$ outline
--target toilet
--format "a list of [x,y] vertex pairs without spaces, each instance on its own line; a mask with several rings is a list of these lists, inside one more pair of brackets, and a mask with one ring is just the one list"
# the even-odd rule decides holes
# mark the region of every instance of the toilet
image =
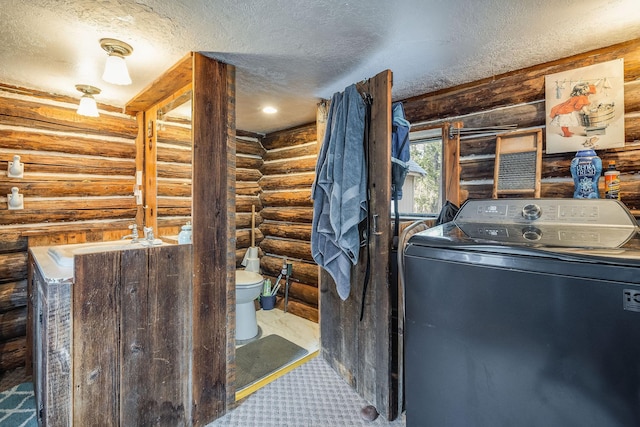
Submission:
[[236,270],[236,341],[243,341],[255,338],[258,334],[258,328],[254,300],[257,299],[261,292],[264,279],[260,274],[254,272],[243,270]]

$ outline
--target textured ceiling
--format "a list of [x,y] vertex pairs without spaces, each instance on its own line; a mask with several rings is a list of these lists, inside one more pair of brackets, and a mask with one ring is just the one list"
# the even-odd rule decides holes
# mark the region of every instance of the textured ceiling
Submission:
[[[2,0],[0,12],[0,82],[65,95],[78,96],[75,84],[91,84],[102,89],[98,102],[121,107],[189,51],[197,51],[237,66],[237,126],[245,131],[268,132],[315,120],[315,107],[319,98],[327,98],[351,83],[370,77],[387,68],[393,70],[393,98],[401,99],[583,52],[640,37],[640,0],[628,0],[260,0]],[[127,60],[133,83],[129,86],[110,85],[100,79],[106,55],[97,42],[104,37],[120,39],[132,45],[135,51]],[[280,109],[277,115],[266,116],[259,111],[268,103]]]

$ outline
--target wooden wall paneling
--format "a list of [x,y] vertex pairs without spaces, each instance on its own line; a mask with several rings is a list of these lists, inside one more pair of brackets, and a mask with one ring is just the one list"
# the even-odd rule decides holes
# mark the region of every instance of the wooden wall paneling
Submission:
[[3,228],[5,229],[0,230],[0,253],[19,252],[26,252],[28,248],[27,243],[27,239],[24,235],[23,237],[21,232],[13,229]]
[[[12,96],[0,91],[0,123],[5,125],[51,131],[59,131],[129,138],[137,132],[136,121],[121,115],[109,114],[102,114],[99,118],[85,117],[79,118],[76,112],[76,108],[71,105],[67,108],[49,104],[41,100],[26,100],[21,97]],[[77,103],[77,98],[72,102]]]
[[26,334],[27,316],[27,307],[25,306],[0,313],[0,341],[3,341],[27,335]]
[[290,207],[299,206],[312,207],[313,203],[311,197],[311,188],[296,189],[273,191],[262,191],[261,200],[265,205],[275,207],[280,207],[283,209],[287,209]]
[[263,158],[265,162],[312,156],[317,156],[319,150],[317,141],[312,141],[310,142],[303,142],[302,144],[270,150],[265,153]]
[[[43,134],[35,129],[13,127],[0,124],[0,136],[2,148],[21,151],[37,151],[52,152],[114,158],[131,159],[135,158],[135,145],[128,139],[102,136],[98,137],[91,135],[84,136],[72,134],[54,133]],[[29,173],[29,167],[25,172]],[[24,163],[24,158],[20,161]]]
[[[265,162],[261,169],[262,177],[259,182],[261,189],[260,199],[263,206],[260,216],[264,211],[271,217],[267,225],[264,220],[259,227],[265,239],[260,242],[260,249],[264,254],[261,258],[261,269],[264,276],[275,281],[281,270],[284,259],[293,264],[292,284],[289,294],[288,312],[318,322],[317,265],[312,260],[310,252],[310,225],[312,214],[312,202],[310,196],[310,189],[315,177],[315,164],[317,160],[317,148],[315,123],[266,135],[261,141],[268,147],[263,156]],[[277,308],[284,309],[284,289],[281,290]]]
[[[251,227],[251,212],[236,212],[235,216],[236,220],[236,229],[245,229]],[[255,225],[258,226],[263,222],[261,215],[259,213],[255,213]]]
[[311,240],[311,224],[284,223],[275,221],[264,221],[259,227],[263,234],[276,237],[287,238],[309,241]]
[[306,142],[317,140],[317,134],[316,123],[310,123],[304,125],[267,135],[265,137],[262,141],[262,145],[267,151],[299,144],[303,141]]
[[257,156],[261,158],[264,158],[266,151],[260,142],[261,138],[257,137],[244,137],[237,135],[236,138],[236,152],[239,154],[245,154]]
[[366,400],[372,403],[381,415],[392,421],[398,415],[397,388],[393,391],[392,372],[398,368],[392,366],[391,320],[393,302],[391,296],[389,282],[389,258],[391,241],[390,206],[391,95],[391,73],[388,69],[363,84],[363,89],[371,95],[373,99],[370,135],[369,158],[369,178],[370,199],[369,220],[373,225],[374,217],[378,227],[372,226],[372,234],[370,238],[371,272],[365,303],[363,320],[359,322],[366,261],[366,251],[362,249],[359,263],[352,271],[350,298],[342,302],[335,288],[335,284],[327,272],[321,269],[320,282],[320,318],[322,354],[335,370]]
[[15,281],[27,279],[27,252],[16,252],[14,253],[8,253],[0,254],[0,281]]
[[18,308],[27,306],[27,280],[18,280],[20,281],[8,282],[0,284],[0,314]]
[[259,196],[261,188],[258,182],[236,181],[236,194],[240,195]]
[[369,154],[370,169],[369,171],[370,205],[375,208],[369,210],[371,225],[377,216],[377,230],[373,226],[369,249],[372,254],[370,281],[365,302],[364,315],[357,338],[362,361],[359,365],[359,379],[356,390],[376,407],[379,413],[389,420],[395,419],[398,415],[397,384],[393,385],[393,373],[398,371],[392,354],[391,329],[392,307],[398,303],[392,300],[389,279],[389,259],[391,243],[390,202],[391,176],[390,172],[391,144],[391,101],[392,73],[388,70],[379,74],[369,81],[368,91],[373,99],[371,119]]
[[[235,234],[236,243],[237,247],[246,248],[251,247],[251,230],[249,225],[249,228],[241,229],[236,229]],[[260,229],[256,229],[254,233],[255,242],[259,244],[264,238],[264,236]]]
[[151,227],[157,231],[157,180],[158,176],[157,172],[158,168],[157,159],[157,106],[153,106],[144,111],[144,126],[143,128],[145,141],[144,148],[143,198],[144,224],[147,227]]
[[161,413],[156,400],[159,396],[152,393],[155,376],[154,368],[158,363],[175,364],[174,360],[160,360],[164,355],[156,354],[157,350],[152,343],[153,336],[157,331],[157,323],[170,321],[166,318],[160,319],[154,316],[157,294],[149,277],[150,269],[146,250],[130,250],[121,252],[120,261],[120,293],[119,297],[120,310],[118,314],[120,341],[117,351],[121,362],[121,368],[117,374],[119,383],[119,425],[123,427],[129,425],[153,425],[155,415]]
[[120,251],[107,252],[79,255],[75,256],[75,266],[72,303],[73,352],[72,359],[73,403],[73,425],[90,426],[119,426],[119,414],[120,410],[119,391],[120,354],[119,327],[121,290],[120,285]]
[[311,223],[313,216],[313,209],[309,207],[291,207],[285,210],[278,207],[269,207],[267,206],[262,209],[260,213],[263,219],[267,220]]
[[236,170],[236,177],[237,181],[259,181],[263,174],[258,170],[254,169],[238,168]]
[[181,126],[170,122],[164,121],[162,126],[159,127],[158,132],[158,143],[164,143],[187,148],[191,148],[191,126]]
[[282,257],[294,258],[309,261],[313,261],[311,254],[311,246],[310,241],[306,241],[289,239],[282,239],[266,236],[260,243],[260,248],[267,254],[271,254],[278,255]]
[[265,175],[260,179],[259,183],[263,191],[276,190],[286,188],[296,189],[299,188],[307,189],[311,187],[315,179],[315,171],[309,171],[311,172],[294,173],[271,175]]
[[[27,166],[27,171],[38,169],[39,172],[56,173],[88,173],[106,175],[114,174],[114,170],[120,175],[132,175],[135,168],[135,161],[131,159],[111,158],[80,155],[74,156],[65,156],[54,153],[40,152],[15,152],[21,156],[21,162],[32,166]],[[12,158],[15,150],[11,150],[0,149],[0,156],[7,158]]]
[[[154,358],[149,367],[151,371],[150,377],[154,380],[152,396],[156,399],[153,406],[144,408],[145,412],[152,417],[154,425],[170,427],[182,425],[188,426],[191,421],[191,385],[188,380],[192,372],[192,361],[191,357],[192,337],[188,332],[192,329],[192,247],[188,245],[164,246],[149,249],[149,295],[154,304],[146,314],[157,321],[150,324],[149,329]],[[123,423],[122,426],[135,424]]]
[[0,194],[11,194],[11,187],[16,186],[20,188],[20,192],[31,197],[90,197],[113,196],[131,196],[132,193],[133,181],[132,177],[125,176],[115,177],[94,177],[70,176],[66,175],[65,179],[58,177],[44,181],[42,177],[32,177],[20,179],[16,178],[9,178],[0,182]]
[[160,161],[182,163],[191,164],[191,147],[182,147],[159,143],[158,144],[157,158],[159,162]]
[[253,155],[249,155],[237,154],[236,159],[236,167],[240,168],[255,169],[261,169],[263,162],[262,158]]
[[234,271],[235,253],[235,70],[233,66],[223,64],[195,52],[193,67],[193,200],[192,222],[194,229],[200,231],[193,234],[193,407],[192,420],[194,426],[201,426],[224,414],[231,403],[235,401],[235,276]]
[[39,225],[48,221],[52,222],[81,221],[129,219],[130,224],[134,220],[136,213],[136,207],[117,209],[109,209],[95,210],[91,209],[72,211],[63,209],[59,201],[57,210],[51,210],[44,212],[30,212],[25,210],[19,211],[9,211],[13,213],[8,214],[6,210],[6,204],[4,210],[0,202],[0,222],[11,225],[16,224],[30,224]]
[[235,210],[238,212],[251,212],[251,207],[255,205],[256,212],[259,212],[262,208],[262,202],[260,197],[256,196],[251,196],[237,195],[234,200],[235,200]]
[[191,334],[187,333],[191,328],[191,245],[174,245],[163,247],[156,247],[145,250],[130,250],[121,252],[121,313],[120,326],[121,340],[120,403],[121,409],[119,425],[187,426],[191,419],[191,390],[189,381],[191,366]]
[[315,171],[315,168],[317,159],[317,155],[311,155],[295,158],[291,158],[280,160],[265,161],[261,172],[265,175],[286,174],[295,172],[297,173],[302,172]]
[[1,342],[0,343],[0,372],[5,372],[24,366],[26,354],[25,352],[26,348],[26,337],[21,337]]
[[171,178],[158,178],[157,182],[158,190],[158,196],[188,197],[190,200],[191,196],[191,179]]

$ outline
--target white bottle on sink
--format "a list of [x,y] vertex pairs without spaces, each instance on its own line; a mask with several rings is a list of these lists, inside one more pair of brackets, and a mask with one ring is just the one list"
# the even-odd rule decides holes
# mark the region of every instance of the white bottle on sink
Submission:
[[191,244],[192,242],[192,226],[190,222],[187,222],[183,227],[182,225],[181,230],[178,236],[178,243],[181,244]]

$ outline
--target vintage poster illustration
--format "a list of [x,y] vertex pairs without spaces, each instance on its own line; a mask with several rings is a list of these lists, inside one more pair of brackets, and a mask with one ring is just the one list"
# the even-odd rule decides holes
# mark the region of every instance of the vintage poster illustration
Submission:
[[545,76],[546,145],[546,154],[565,152],[574,152],[587,149],[597,150],[624,146],[624,75],[623,58],[615,60]]

